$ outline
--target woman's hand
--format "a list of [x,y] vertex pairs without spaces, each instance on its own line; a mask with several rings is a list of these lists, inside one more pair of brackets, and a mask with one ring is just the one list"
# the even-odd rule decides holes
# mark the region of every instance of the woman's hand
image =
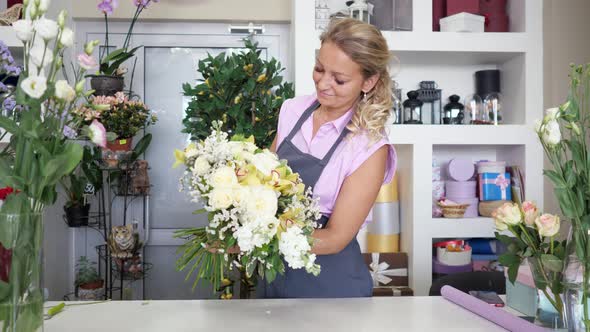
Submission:
[[[226,250],[225,252],[226,252],[229,254],[238,254],[240,253],[240,249],[239,246],[235,245]],[[218,245],[210,245],[212,246],[207,246],[207,250],[211,253],[216,254],[221,253]]]

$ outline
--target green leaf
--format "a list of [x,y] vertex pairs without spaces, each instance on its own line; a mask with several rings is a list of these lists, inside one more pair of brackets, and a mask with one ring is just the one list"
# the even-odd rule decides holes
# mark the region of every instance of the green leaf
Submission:
[[551,271],[556,272],[561,272],[563,269],[563,261],[559,259],[559,258],[553,255],[546,254],[542,254],[544,255],[541,255],[541,261],[544,267],[545,267]]
[[196,210],[191,213],[194,214],[196,214],[194,215],[199,214],[206,213],[208,211],[204,208],[203,208]]
[[556,172],[552,170],[543,170],[543,174],[549,178],[552,182],[553,183],[555,188],[567,188],[566,183],[563,179],[563,177]]
[[515,282],[517,278],[519,266],[521,265],[512,264],[514,265],[507,266],[508,272],[508,277],[510,282],[514,285]]
[[152,135],[151,133],[147,133],[146,135],[142,137],[138,143],[134,147],[131,159],[132,161],[136,160],[146,151],[150,144],[152,140]]
[[523,257],[531,257],[533,255],[533,251],[531,247],[527,247],[523,255]]
[[6,302],[8,300],[4,300],[9,296],[10,292],[10,284],[3,282],[5,281],[0,280],[0,303]]
[[510,266],[516,264],[520,265],[521,261],[520,257],[516,256],[518,255],[507,253],[500,255],[499,260],[500,264],[502,264],[504,266]]
[[17,124],[11,119],[7,117],[3,116],[0,116],[0,127],[4,129],[8,132],[14,135],[15,134],[17,133],[19,129]]
[[108,55],[101,60],[101,64],[110,62],[111,61],[118,57],[125,52],[125,49],[123,48],[119,48],[121,49],[117,49],[109,53],[109,55]]

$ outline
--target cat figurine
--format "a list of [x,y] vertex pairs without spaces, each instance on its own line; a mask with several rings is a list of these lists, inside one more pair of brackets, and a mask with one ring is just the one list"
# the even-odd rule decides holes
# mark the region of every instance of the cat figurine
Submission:
[[131,258],[135,253],[141,246],[141,242],[139,240],[139,235],[134,230],[133,225],[127,225],[125,226],[113,226],[111,233],[109,236],[108,241],[109,248],[111,252],[111,256],[117,258]]

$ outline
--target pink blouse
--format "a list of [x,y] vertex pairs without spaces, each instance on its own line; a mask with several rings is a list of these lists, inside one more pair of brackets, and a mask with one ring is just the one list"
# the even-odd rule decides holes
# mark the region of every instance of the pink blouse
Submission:
[[[319,197],[320,210],[322,214],[331,215],[339,192],[344,180],[363,164],[367,159],[383,145],[389,145],[388,159],[383,183],[389,183],[392,179],[395,172],[397,155],[394,148],[385,137],[371,145],[367,134],[356,134],[352,139],[345,138],[335,151],[332,157],[319,178],[313,191],[315,197]],[[313,116],[309,117],[292,139],[293,144],[302,152],[310,154],[321,159],[329,150],[349,122],[353,114],[352,109],[339,118],[322,125],[312,140],[313,126]],[[277,149],[284,139],[291,131],[302,114],[316,99],[315,95],[307,95],[286,100],[282,105],[279,116],[277,134]],[[371,220],[371,213],[368,214],[367,221]]]

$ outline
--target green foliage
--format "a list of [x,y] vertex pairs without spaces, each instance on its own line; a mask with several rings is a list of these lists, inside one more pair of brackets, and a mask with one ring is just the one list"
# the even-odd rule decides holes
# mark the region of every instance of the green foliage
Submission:
[[102,280],[95,267],[96,263],[88,260],[86,256],[81,256],[78,261],[76,265],[76,276],[75,285],[78,286],[89,283]]
[[257,49],[257,45],[247,40],[244,45],[248,51],[229,55],[222,53],[214,57],[210,55],[204,60],[199,61],[198,70],[203,76],[204,81],[194,86],[188,83],[183,84],[184,95],[191,98],[183,121],[184,127],[183,132],[190,134],[192,140],[205,139],[210,133],[210,129],[213,121],[221,120],[224,122],[222,130],[248,137],[253,134],[257,145],[264,147],[269,147],[275,135],[279,111],[283,101],[294,96],[293,84],[289,83],[282,83],[283,78],[279,75],[283,70],[280,63],[273,59],[266,61],[260,59],[261,50]]

